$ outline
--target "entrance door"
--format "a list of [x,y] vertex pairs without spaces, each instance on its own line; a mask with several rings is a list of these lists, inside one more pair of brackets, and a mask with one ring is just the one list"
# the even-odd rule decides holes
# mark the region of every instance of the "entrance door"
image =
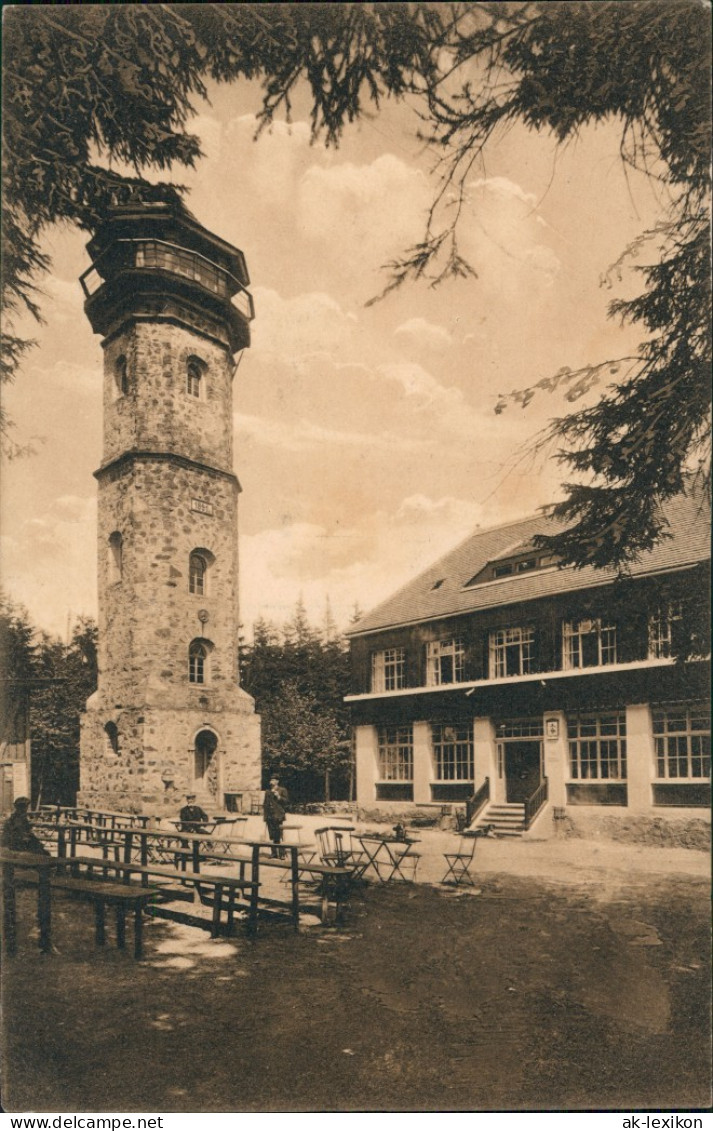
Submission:
[[541,744],[538,740],[508,741],[504,743],[505,755],[506,801],[514,803],[522,803],[536,790],[541,780]]
[[217,746],[217,737],[212,731],[202,730],[196,737],[194,755],[194,776],[196,792],[200,793],[204,792],[214,794],[217,787],[216,774],[215,753]]

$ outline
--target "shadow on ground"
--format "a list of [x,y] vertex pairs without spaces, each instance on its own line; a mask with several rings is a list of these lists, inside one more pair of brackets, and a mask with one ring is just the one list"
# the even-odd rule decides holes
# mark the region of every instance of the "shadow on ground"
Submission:
[[5,965],[3,995],[6,1111],[198,1112],[375,1110],[454,1111],[554,1110],[706,1107],[710,1102],[709,906],[705,879],[641,876],[611,895],[516,876],[489,875],[480,882],[479,893],[426,886],[369,887],[354,899],[346,926],[339,930],[315,927],[294,935],[288,927],[270,926],[253,942],[242,936],[214,941],[197,929],[156,920],[147,929],[147,958],[139,964],[111,947],[95,952],[90,908],[57,900],[54,929],[57,953],[42,958],[25,926],[32,921],[34,893],[21,894],[19,954]]

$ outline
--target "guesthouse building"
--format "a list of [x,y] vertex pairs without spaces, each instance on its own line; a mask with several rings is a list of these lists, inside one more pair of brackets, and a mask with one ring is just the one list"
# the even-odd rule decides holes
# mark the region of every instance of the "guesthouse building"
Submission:
[[536,535],[556,533],[558,524],[549,511],[475,533],[354,625],[350,631],[353,682],[350,703],[355,737],[358,803],[381,808],[461,803],[475,822],[491,822],[500,832],[522,833],[548,814],[608,814],[708,815],[710,796],[710,662],[708,642],[709,507],[694,487],[668,503],[663,537],[620,578],[612,571],[564,566],[537,546]]

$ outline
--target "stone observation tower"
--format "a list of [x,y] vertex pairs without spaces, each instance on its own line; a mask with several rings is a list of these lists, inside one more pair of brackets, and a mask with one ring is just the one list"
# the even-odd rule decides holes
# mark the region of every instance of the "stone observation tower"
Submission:
[[102,462],[98,472],[99,681],[82,720],[79,803],[93,808],[174,812],[184,792],[195,792],[203,807],[223,808],[233,794],[260,788],[260,729],[252,698],[239,688],[237,510],[240,487],[232,466],[232,386],[236,353],[249,346],[253,309],[244,254],[198,224],[181,204],[134,194],[111,209],[87,246],[93,265],[80,279],[86,296],[85,310],[94,331],[104,337],[104,437]]

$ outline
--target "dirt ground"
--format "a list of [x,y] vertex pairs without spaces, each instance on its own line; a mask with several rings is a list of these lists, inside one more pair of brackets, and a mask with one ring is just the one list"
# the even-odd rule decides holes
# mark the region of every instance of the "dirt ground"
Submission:
[[[37,950],[33,922],[35,892],[21,892],[18,956],[4,964],[4,1109],[15,1112],[481,1111],[704,1108],[710,1104],[710,910],[706,853],[577,843],[571,844],[484,844],[475,892],[430,883],[370,885],[356,894],[342,928],[267,926],[254,941],[241,936],[213,941],[197,928],[154,919],[147,925],[147,956],[141,964],[110,946],[95,952],[90,907],[56,898],[53,919],[56,952],[44,958]],[[434,837],[423,860],[425,880],[440,872],[440,841]]]

